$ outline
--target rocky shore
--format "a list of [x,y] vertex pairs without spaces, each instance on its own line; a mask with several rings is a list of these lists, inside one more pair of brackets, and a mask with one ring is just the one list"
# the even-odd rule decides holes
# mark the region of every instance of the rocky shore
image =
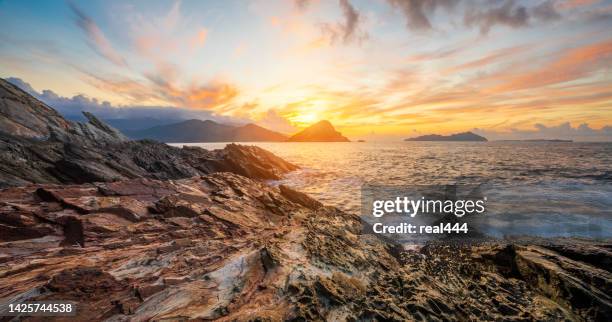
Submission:
[[[363,223],[358,216],[325,205],[286,186],[272,187],[262,180],[278,178],[297,167],[260,148],[231,145],[222,150],[211,151],[195,148],[175,148],[152,141],[130,141],[91,115],[87,124],[66,121],[49,107],[2,81],[0,85],[0,184],[0,305],[39,300],[70,300],[78,303],[77,317],[53,317],[59,321],[176,321],[199,320],[243,321],[411,321],[530,321],[535,320],[612,321],[612,242],[573,239],[490,241],[468,244],[436,242],[412,251],[390,241],[361,231]],[[49,321],[49,317],[0,317],[0,321]]]
[[409,251],[371,235],[362,235],[360,218],[323,205],[305,195],[284,186],[277,188],[233,173],[218,173],[181,180],[161,181],[143,178],[113,182],[76,185],[33,185],[2,190],[0,194],[0,303],[30,300],[72,300],[79,303],[79,321],[205,320],[395,320],[568,320],[609,321],[611,317],[611,244],[572,239],[532,240],[526,244],[493,242],[472,245],[430,244],[417,251]]

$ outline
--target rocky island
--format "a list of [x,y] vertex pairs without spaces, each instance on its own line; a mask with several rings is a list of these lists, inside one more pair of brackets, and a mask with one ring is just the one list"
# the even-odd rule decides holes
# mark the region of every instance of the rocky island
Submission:
[[[360,321],[537,320],[612,321],[612,242],[575,239],[484,240],[469,244],[432,242],[416,250],[408,250],[388,239],[362,233],[363,223],[359,217],[325,205],[290,187],[268,185],[262,180],[278,178],[298,167],[260,148],[229,144],[224,150],[209,151],[198,148],[176,148],[152,141],[131,141],[90,114],[87,123],[69,122],[49,107],[4,81],[0,81],[0,145],[2,161],[0,168],[0,305],[42,300],[69,300],[77,303],[77,315],[69,320],[86,321],[150,321],[175,320],[266,321]],[[42,317],[22,317],[18,321],[43,321]],[[53,317],[44,319],[64,321],[69,318]],[[13,317],[0,317],[0,321],[11,321]]]
[[405,139],[404,141],[467,141],[484,142],[488,141],[486,138],[471,132],[464,132],[445,136],[436,134],[420,136],[412,138]]
[[350,140],[343,136],[340,132],[336,131],[332,124],[329,121],[323,120],[312,125],[290,137],[287,141],[290,142],[349,142]]

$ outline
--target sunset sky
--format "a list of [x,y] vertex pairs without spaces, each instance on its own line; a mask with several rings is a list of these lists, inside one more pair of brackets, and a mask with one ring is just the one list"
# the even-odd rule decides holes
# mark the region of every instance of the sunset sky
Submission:
[[65,104],[73,109],[90,108],[104,115],[106,109],[137,109],[163,110],[231,122],[253,122],[288,134],[316,121],[326,118],[350,138],[398,138],[431,133],[450,133],[475,129],[494,137],[512,138],[523,133],[565,133],[573,137],[612,138],[612,1],[584,0],[529,1],[511,0],[338,0],[144,1],[0,1],[0,77],[27,83],[51,106]]

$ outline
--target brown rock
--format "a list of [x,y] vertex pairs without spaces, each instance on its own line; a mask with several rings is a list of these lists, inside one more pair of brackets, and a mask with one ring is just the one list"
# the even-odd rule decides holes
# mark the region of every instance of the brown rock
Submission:
[[66,217],[63,224],[64,236],[65,238],[62,244],[67,245],[71,245],[81,247],[85,247],[84,236],[83,225],[80,219],[73,217]]
[[165,286],[162,284],[147,284],[149,285],[144,285],[138,286],[137,291],[138,295],[143,301],[155,294],[163,290],[164,290]]
[[323,204],[316,200],[301,192],[292,189],[284,185],[280,185],[279,188],[282,195],[289,200],[296,203],[308,208],[315,210],[323,206]]
[[175,285],[183,283],[189,280],[189,278],[187,277],[166,277],[163,279],[164,285]]

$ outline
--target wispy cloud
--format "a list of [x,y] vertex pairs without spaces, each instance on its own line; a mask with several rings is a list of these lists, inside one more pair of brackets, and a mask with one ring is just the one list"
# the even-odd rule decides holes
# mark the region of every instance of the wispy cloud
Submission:
[[454,58],[464,53],[468,50],[474,48],[478,43],[483,41],[482,37],[475,39],[470,39],[454,44],[446,45],[442,47],[435,50],[412,55],[408,57],[408,61],[413,62],[422,62],[431,60],[450,59]]
[[[130,73],[110,74],[83,70],[87,82],[96,88],[125,98],[131,102],[145,102],[178,106],[185,108],[214,110],[218,112],[225,109],[239,93],[237,87],[227,81],[217,78],[211,80],[193,79],[186,81],[185,60],[192,58],[196,51],[203,47],[208,39],[209,29],[200,26],[202,22],[187,18],[182,14],[182,1],[174,1],[162,14],[150,17],[140,12],[129,12],[125,15],[130,18],[128,22],[127,36],[133,40],[135,50],[132,55],[138,58],[139,64],[130,69]],[[98,26],[76,6],[71,6],[78,18],[77,22],[80,27],[88,32],[99,50],[106,58],[125,67],[125,61],[112,47]]]
[[82,29],[86,34],[89,43],[92,49],[111,62],[121,67],[127,67],[127,62],[117,50],[113,47],[111,43],[96,23],[76,6],[72,3],[69,4],[76,17],[75,21],[78,27]]
[[536,45],[521,45],[497,50],[480,58],[455,66],[449,68],[445,70],[445,73],[450,73],[462,71],[467,70],[474,70],[478,68],[498,62],[503,61],[507,61],[507,58],[511,57],[529,50],[534,48]]
[[153,71],[144,75],[148,82],[118,76],[112,77],[105,77],[97,75],[90,75],[86,79],[92,85],[102,90],[115,93],[123,96],[134,102],[159,102],[175,106],[181,106],[186,108],[199,109],[206,109],[221,112],[227,109],[228,107],[238,95],[239,91],[234,85],[220,80],[214,80],[204,84],[193,82],[184,86],[179,85],[177,79],[178,75],[171,65],[166,64]]
[[498,75],[498,78],[502,79],[502,84],[493,87],[490,91],[497,92],[505,92],[524,89],[534,89],[539,87],[572,81],[586,76],[590,73],[602,68],[609,66],[612,61],[612,41],[608,41],[610,40],[571,49],[566,52],[558,58],[540,68],[533,69],[526,72],[515,75]]

